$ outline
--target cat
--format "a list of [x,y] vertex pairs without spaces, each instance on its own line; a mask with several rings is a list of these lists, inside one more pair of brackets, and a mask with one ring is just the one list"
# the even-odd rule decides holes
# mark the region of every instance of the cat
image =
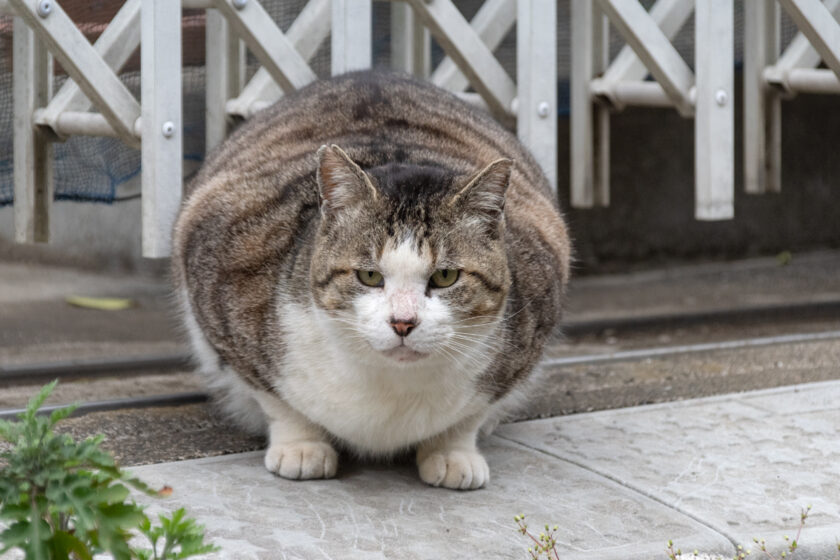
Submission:
[[415,452],[420,478],[429,485],[460,489],[482,488],[489,480],[488,464],[476,446],[479,429],[523,385],[559,319],[569,270],[570,244],[566,227],[543,171],[517,138],[484,113],[441,89],[399,74],[365,71],[316,82],[290,94],[245,123],[210,155],[189,186],[174,230],[172,269],[195,355],[230,411],[249,427],[267,432],[266,469],[288,479],[330,478],[337,474],[338,449],[368,457],[389,457],[406,450]]

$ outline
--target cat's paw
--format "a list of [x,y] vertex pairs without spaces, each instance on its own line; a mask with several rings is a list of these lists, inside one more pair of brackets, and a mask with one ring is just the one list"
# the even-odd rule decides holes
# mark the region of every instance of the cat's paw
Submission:
[[287,479],[300,480],[326,478],[333,478],[337,472],[338,458],[336,451],[328,443],[317,441],[300,441],[288,443],[270,445],[265,454],[265,466],[269,471]]
[[420,479],[433,486],[441,486],[453,489],[476,489],[485,485],[489,480],[489,468],[485,459],[479,452],[466,450],[439,450],[431,453],[418,461]]

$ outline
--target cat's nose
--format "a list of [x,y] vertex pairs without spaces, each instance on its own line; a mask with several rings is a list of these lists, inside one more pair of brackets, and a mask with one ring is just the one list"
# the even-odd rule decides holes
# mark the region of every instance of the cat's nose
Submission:
[[406,319],[399,319],[391,318],[389,322],[390,325],[394,331],[398,336],[405,337],[409,335],[412,330],[416,327],[417,323],[416,318]]

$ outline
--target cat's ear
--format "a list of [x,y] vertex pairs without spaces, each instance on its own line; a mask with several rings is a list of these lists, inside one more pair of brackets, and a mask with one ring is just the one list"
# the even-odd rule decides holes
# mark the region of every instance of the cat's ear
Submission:
[[343,208],[366,201],[377,199],[377,192],[369,176],[337,145],[323,145],[317,152],[318,162],[317,179],[323,211],[329,211]]
[[466,212],[471,213],[483,218],[492,223],[498,222],[503,215],[506,193],[509,185],[513,162],[509,159],[503,158],[494,161],[467,181],[465,185],[452,198],[448,203],[452,206],[460,206]]

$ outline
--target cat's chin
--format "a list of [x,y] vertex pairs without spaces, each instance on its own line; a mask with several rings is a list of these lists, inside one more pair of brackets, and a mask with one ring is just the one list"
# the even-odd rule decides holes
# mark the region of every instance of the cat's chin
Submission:
[[429,353],[424,353],[418,352],[406,346],[403,345],[381,352],[387,357],[398,362],[405,363],[417,362],[418,361],[428,357]]

